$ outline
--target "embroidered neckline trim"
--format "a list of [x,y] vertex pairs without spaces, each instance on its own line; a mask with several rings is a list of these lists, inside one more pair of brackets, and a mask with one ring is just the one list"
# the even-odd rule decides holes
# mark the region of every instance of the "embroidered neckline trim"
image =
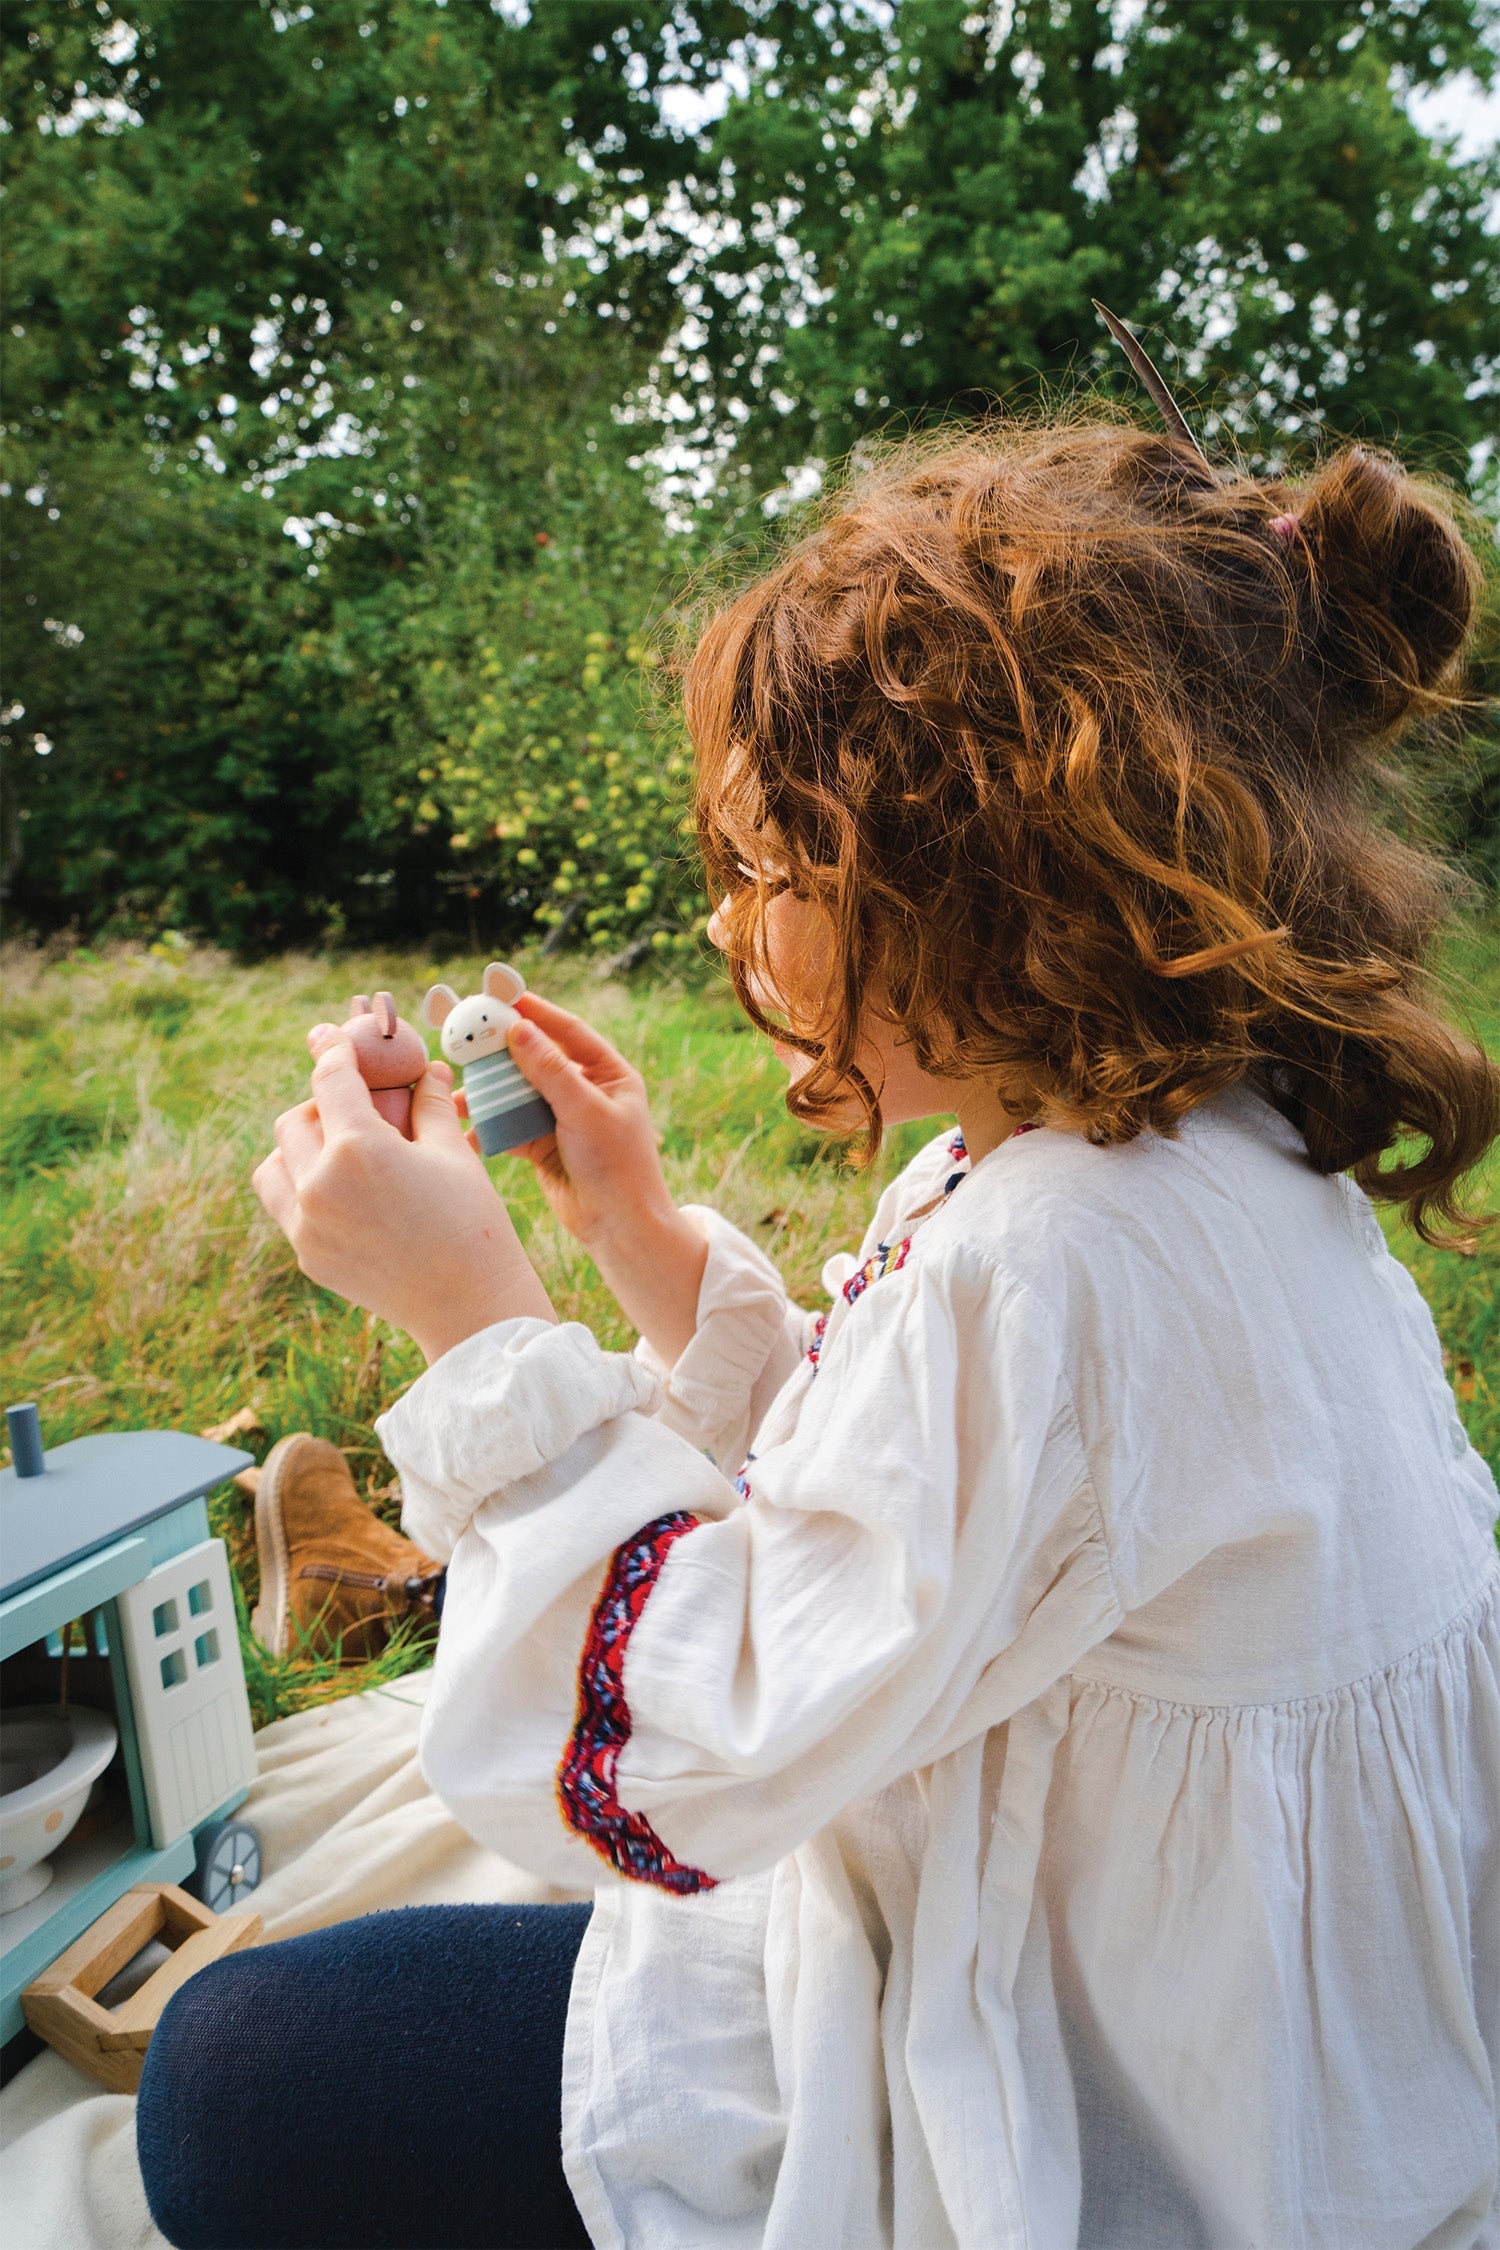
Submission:
[[[878,1244],[875,1251],[844,1283],[840,1295],[851,1305],[876,1281],[905,1265],[915,1234],[909,1233],[893,1242]],[[946,1153],[956,1167],[944,1182],[943,1199],[947,1199],[969,1175],[968,1152],[961,1129],[955,1129],[946,1143]],[[828,1312],[816,1317],[806,1357],[816,1374],[829,1318]]]

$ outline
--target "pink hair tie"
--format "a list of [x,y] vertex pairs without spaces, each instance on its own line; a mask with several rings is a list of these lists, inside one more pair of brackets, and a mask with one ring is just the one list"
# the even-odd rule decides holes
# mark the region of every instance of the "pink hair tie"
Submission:
[[1298,535],[1301,527],[1298,517],[1292,514],[1283,514],[1271,519],[1269,527],[1272,533],[1285,540],[1290,540]]

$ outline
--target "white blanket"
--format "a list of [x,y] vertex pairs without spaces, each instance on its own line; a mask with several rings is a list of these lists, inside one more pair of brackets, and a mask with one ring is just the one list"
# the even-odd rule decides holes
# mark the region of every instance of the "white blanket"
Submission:
[[[248,1904],[261,1914],[269,1942],[384,1908],[444,1902],[555,1902],[577,1895],[548,1887],[475,1844],[430,1793],[417,1768],[415,1740],[431,1674],[425,1674],[281,1721],[258,1735],[259,1776],[242,1811],[262,1836],[266,1875]],[[0,2096],[0,2142],[7,2250],[166,2250],[148,2212],[135,2157],[134,2098],[108,2094],[49,2051],[22,2070]]]

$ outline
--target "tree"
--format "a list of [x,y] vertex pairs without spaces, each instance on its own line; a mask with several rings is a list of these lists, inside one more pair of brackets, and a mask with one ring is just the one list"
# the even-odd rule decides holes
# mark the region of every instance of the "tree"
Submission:
[[869,430],[1095,374],[1121,379],[1090,307],[1094,296],[1156,334],[1167,369],[1202,406],[1205,432],[1254,459],[1285,455],[1326,429],[1394,440],[1462,476],[1470,448],[1492,435],[1500,360],[1500,242],[1485,226],[1500,179],[1500,157],[1462,164],[1422,135],[1396,93],[1468,69],[1490,84],[1495,13],[1487,0],[1252,0],[1231,10],[1215,0],[1151,0],[1108,8],[1095,0],[905,0],[893,10],[845,9],[849,43],[838,74],[798,71],[790,51],[773,54],[716,128],[698,197],[719,231],[696,260],[694,309],[711,378],[707,418],[751,406],[740,454],[762,477],[809,455],[837,457]]
[[[49,0],[6,12],[7,245],[5,616],[12,745],[17,772],[20,905],[42,919],[179,918],[245,943],[434,920],[477,887],[420,807],[437,669],[478,672],[483,608],[531,575],[569,496],[610,486],[606,514],[632,513],[644,555],[661,533],[610,409],[647,367],[674,317],[664,253],[624,211],[626,189],[652,198],[681,163],[653,101],[664,70],[691,84],[717,66],[744,12],[720,8],[688,55],[666,38],[671,6],[541,0],[522,27],[477,0],[444,12],[422,0],[331,0],[284,10],[251,0],[126,0],[120,12]],[[588,634],[634,625],[583,593],[552,618],[581,675]],[[522,876],[499,903],[523,923],[549,895]],[[616,524],[604,585],[624,576]]]
[[[1098,337],[1092,293],[1148,325],[1220,443],[1274,456],[1331,427],[1374,431],[1460,470],[1493,417],[1498,245],[1483,223],[1497,165],[1459,165],[1423,140],[1390,90],[1468,66],[1488,78],[1487,0],[1258,0],[1237,16],[1195,0],[1012,0],[986,9],[953,0],[530,0],[16,0],[0,17],[6,184],[0,718],[13,901],[37,924],[113,929],[181,923],[245,946],[453,926],[501,944],[541,923],[612,948],[640,934],[669,942],[697,910],[683,861],[681,748],[671,720],[648,720],[647,624],[709,545],[763,534],[759,495],[812,457],[834,458],[874,430],[1118,367]],[[682,442],[709,463],[695,504],[663,519],[660,453]],[[1494,789],[1483,777],[1447,790],[1456,823],[1493,826]]]

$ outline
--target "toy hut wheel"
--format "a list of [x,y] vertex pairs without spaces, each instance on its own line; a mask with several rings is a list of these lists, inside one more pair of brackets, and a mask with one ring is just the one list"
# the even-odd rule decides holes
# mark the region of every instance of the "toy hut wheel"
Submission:
[[258,1885],[262,1870],[262,1849],[257,1831],[247,1823],[233,1818],[209,1824],[198,1833],[196,1870],[187,1888],[216,1913],[233,1912]]

